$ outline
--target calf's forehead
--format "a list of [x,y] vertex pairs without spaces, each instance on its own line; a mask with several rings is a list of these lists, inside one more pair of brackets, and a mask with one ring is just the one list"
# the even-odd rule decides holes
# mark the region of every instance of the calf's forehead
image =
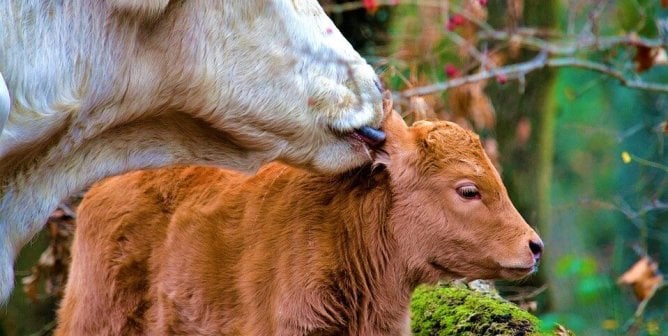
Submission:
[[488,188],[502,190],[503,186],[499,175],[483,148],[478,135],[454,123],[445,121],[415,123],[414,127],[422,129],[417,133],[423,132],[426,148],[424,160],[441,168],[444,175],[454,179],[469,178],[483,184]]

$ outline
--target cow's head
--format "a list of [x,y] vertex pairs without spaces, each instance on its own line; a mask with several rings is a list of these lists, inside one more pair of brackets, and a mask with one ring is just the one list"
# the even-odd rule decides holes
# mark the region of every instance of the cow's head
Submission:
[[528,225],[513,205],[497,171],[486,154],[477,135],[453,123],[445,121],[421,121],[408,128],[396,113],[392,113],[384,123],[388,138],[384,148],[388,155],[382,155],[376,160],[387,165],[394,191],[397,196],[393,224],[394,234],[409,266],[424,281],[432,282],[440,278],[496,278],[517,279],[532,273],[536,268],[542,252],[543,244],[536,232]]
[[[145,55],[146,62],[141,69],[126,71],[131,74],[141,74],[154,67],[169,74],[164,86],[173,108],[195,116],[227,134],[231,140],[248,152],[257,152],[266,161],[277,159],[290,164],[328,173],[339,173],[371,161],[367,145],[379,140],[368,135],[383,136],[377,132],[364,132],[379,127],[382,119],[381,87],[374,70],[353,48],[315,0],[276,0],[187,2],[163,0],[107,0],[123,22],[128,22],[128,17],[146,21],[148,26],[153,28],[148,45],[157,45],[155,55]],[[155,85],[150,81],[143,86]]]

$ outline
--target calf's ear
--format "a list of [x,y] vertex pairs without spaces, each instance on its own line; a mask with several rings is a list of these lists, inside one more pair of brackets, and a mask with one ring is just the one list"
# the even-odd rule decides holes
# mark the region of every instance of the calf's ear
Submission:
[[141,19],[153,19],[161,15],[165,10],[168,5],[170,0],[107,0],[108,4],[114,11]]
[[383,96],[383,106],[385,114],[381,129],[385,132],[386,136],[385,141],[381,147],[374,150],[374,165],[389,165],[393,156],[399,155],[399,153],[408,149],[407,147],[412,143],[408,127],[401,116],[397,112],[392,109],[392,104],[391,95],[386,91]]

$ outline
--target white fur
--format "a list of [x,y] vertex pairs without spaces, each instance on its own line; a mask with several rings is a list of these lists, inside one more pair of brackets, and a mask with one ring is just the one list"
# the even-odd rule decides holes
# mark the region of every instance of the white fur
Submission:
[[8,90],[2,74],[0,72],[0,132],[1,134],[4,127],[4,125],[7,120],[9,114],[10,106],[10,98]]
[[[137,169],[181,163],[215,164],[251,172],[274,158],[304,168],[337,173],[370,161],[367,150],[344,135],[363,125],[379,126],[382,116],[382,105],[373,70],[346,41],[315,0],[194,1],[140,0],[84,1],[0,0],[0,71],[4,76],[12,99],[8,122],[0,135],[0,302],[7,298],[13,286],[12,261],[22,246],[42,227],[47,216],[63,198],[104,177]],[[8,96],[0,94],[2,104]]]

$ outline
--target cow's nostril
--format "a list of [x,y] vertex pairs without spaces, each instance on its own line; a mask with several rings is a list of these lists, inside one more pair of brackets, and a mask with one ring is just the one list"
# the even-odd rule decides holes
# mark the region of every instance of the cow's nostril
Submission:
[[544,246],[542,241],[540,240],[536,241],[530,240],[529,243],[529,247],[533,255],[536,260],[540,259],[543,249]]

